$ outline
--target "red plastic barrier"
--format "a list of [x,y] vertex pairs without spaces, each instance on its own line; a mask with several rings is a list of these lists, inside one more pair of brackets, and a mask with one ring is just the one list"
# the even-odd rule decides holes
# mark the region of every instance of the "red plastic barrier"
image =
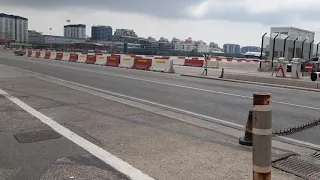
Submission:
[[216,61],[222,61],[222,59],[220,58],[216,58]]
[[114,56],[109,56],[107,57],[107,61],[106,66],[109,66],[118,67],[120,63],[120,55],[112,55]]
[[96,60],[96,55],[87,55],[87,58],[85,63],[88,64],[95,64]]
[[178,59],[185,59],[185,56],[178,56]]
[[49,51],[45,52],[45,56],[44,59],[49,59],[51,55],[51,52],[47,52]]
[[32,53],[32,51],[28,51],[28,52],[27,56],[30,57],[31,57]]
[[56,56],[55,60],[62,60],[63,56],[63,53],[57,53]]
[[184,65],[185,66],[201,67],[203,67],[203,65],[204,61],[202,60],[198,60],[186,59]]
[[35,57],[35,58],[39,58],[41,53],[40,51],[37,51]]
[[152,59],[149,59],[137,57],[134,60],[134,64],[132,68],[134,69],[147,70],[149,71],[152,65]]
[[232,62],[233,58],[231,57],[227,57],[229,58],[226,58],[228,62]]
[[78,54],[72,53],[74,54],[70,54],[70,58],[69,61],[72,62],[76,62],[78,59]]

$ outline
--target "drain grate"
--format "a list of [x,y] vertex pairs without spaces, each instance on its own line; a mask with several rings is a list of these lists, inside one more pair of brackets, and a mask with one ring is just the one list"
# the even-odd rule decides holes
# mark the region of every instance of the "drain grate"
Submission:
[[311,156],[311,157],[319,160],[320,162],[320,152],[318,151],[312,155]]
[[317,156],[320,155],[320,154],[316,153],[308,157],[296,156],[291,156],[287,158],[278,160],[273,162],[273,167],[295,175],[309,180],[319,180],[320,178],[320,158]]
[[42,131],[37,131],[22,133],[17,134],[13,135],[20,143],[30,143],[35,142],[48,140],[52,139],[56,139],[61,137],[61,135],[56,132],[52,130],[40,130]]

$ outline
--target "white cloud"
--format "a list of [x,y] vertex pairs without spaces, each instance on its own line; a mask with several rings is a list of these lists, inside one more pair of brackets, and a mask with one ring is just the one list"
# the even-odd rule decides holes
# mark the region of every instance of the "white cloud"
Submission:
[[[270,27],[261,23],[255,22],[237,22],[226,20],[211,19],[205,20],[193,19],[184,19],[158,18],[150,15],[136,13],[114,12],[103,10],[92,10],[84,9],[80,7],[72,9],[73,8],[66,8],[62,10],[55,10],[47,11],[41,10],[35,11],[34,9],[20,8],[4,7],[0,7],[0,12],[19,15],[29,18],[29,29],[33,29],[37,31],[49,34],[49,28],[52,28],[52,34],[59,35],[63,35],[63,27],[66,23],[66,19],[70,19],[72,23],[82,23],[87,25],[87,36],[91,34],[90,29],[92,25],[109,25],[113,27],[113,29],[122,28],[134,29],[138,35],[143,37],[152,36],[156,38],[163,37],[169,38],[176,37],[182,39],[190,37],[196,40],[203,40],[206,42],[216,42],[221,46],[225,43],[237,43],[243,46],[248,45],[260,45],[261,35],[267,32],[269,33]],[[320,29],[319,21],[301,21],[297,15],[295,24],[283,24],[283,26],[293,26],[318,32]],[[214,1],[210,1],[198,6],[195,6],[194,9],[200,8],[194,11],[194,16],[201,16],[202,11],[213,11],[220,8],[216,5],[213,9],[212,7]],[[219,0],[221,7],[225,6],[225,10],[229,10],[227,4],[232,5],[232,2],[225,3],[225,1]],[[261,0],[246,0],[245,3],[260,1]],[[236,3],[236,6],[240,6],[240,3]],[[191,9],[186,13],[190,13]],[[319,37],[316,42],[320,40]]]

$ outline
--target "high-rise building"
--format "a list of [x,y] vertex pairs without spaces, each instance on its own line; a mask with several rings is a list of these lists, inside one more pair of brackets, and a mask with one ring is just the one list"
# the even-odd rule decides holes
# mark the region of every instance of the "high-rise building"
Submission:
[[225,44],[224,43],[223,48],[224,53],[229,54],[240,54],[240,45],[236,44]]
[[242,54],[249,52],[260,52],[260,49],[262,48],[255,46],[245,46],[241,48],[241,53],[244,53]]
[[64,36],[67,37],[72,38],[85,39],[86,35],[86,25],[82,24],[73,24],[69,25],[65,25],[64,28]]
[[112,39],[113,32],[112,31],[112,27],[110,26],[92,26],[91,31],[91,40],[98,41],[111,41]]
[[0,13],[0,40],[15,41],[13,42],[22,43],[27,43],[28,41],[28,19],[23,17],[13,15],[3,14],[5,13]]

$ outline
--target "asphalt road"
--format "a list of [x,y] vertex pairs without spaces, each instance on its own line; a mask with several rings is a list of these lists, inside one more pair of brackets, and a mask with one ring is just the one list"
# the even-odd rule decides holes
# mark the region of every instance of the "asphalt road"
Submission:
[[[261,86],[229,82],[216,81],[178,76],[174,74],[154,73],[142,71],[83,64],[29,58],[25,57],[16,57],[4,53],[0,55],[0,63],[6,65],[12,66],[81,84],[146,100],[197,113],[232,122],[242,125],[245,124],[248,112],[252,107],[252,96],[253,92],[271,92],[273,97],[273,124],[274,130],[278,130],[297,126],[318,119],[320,115],[320,98],[319,93]],[[300,140],[320,145],[320,127],[318,126],[289,136],[289,137]]]

